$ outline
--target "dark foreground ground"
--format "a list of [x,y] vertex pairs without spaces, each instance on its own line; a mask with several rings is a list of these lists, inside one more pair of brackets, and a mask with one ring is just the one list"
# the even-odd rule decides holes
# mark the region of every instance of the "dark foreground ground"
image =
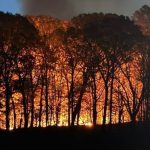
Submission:
[[74,149],[78,150],[82,149],[84,150],[88,149],[95,150],[144,150],[150,150],[150,123],[146,123],[142,124],[138,123],[134,128],[132,125],[128,124],[119,126],[120,125],[114,125],[110,128],[108,125],[104,130],[102,127],[98,126],[94,128],[86,127],[76,127],[72,128],[64,127],[53,127],[43,128],[23,129],[19,129],[15,131],[5,132],[7,131],[0,131],[0,150],[15,149],[13,150],[20,149],[18,150],[27,149],[33,149],[51,150],[60,149],[65,150],[70,149],[70,150]]

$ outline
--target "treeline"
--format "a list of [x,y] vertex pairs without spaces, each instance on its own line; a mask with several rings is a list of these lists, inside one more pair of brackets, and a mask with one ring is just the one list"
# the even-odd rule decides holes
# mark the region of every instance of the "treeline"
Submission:
[[137,121],[149,121],[150,117],[150,36],[150,7],[145,5],[140,10],[136,11],[131,19],[127,17],[114,14],[92,13],[94,14],[82,14],[74,18],[70,21],[61,21],[52,17],[40,16],[24,16],[0,13],[0,104],[0,127],[8,129],[25,128],[37,126],[62,125],[72,126],[81,124],[86,125],[90,125],[119,123],[130,122],[134,123]]

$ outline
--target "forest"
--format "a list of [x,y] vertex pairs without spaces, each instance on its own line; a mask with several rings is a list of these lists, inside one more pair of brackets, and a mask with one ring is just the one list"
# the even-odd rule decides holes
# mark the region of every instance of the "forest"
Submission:
[[18,14],[14,15],[9,13],[0,12],[0,129],[11,130],[21,128],[57,126],[88,126],[90,127],[100,125],[106,126],[108,124],[122,124],[130,122],[134,124],[138,122],[146,122],[150,121],[150,7],[145,5],[135,12],[131,18],[122,15],[98,13],[86,14],[81,14],[68,21],[54,18],[50,16],[22,16]]

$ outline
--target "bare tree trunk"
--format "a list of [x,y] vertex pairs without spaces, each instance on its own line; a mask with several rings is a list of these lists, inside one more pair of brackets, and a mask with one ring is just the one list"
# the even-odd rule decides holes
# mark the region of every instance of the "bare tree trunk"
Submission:
[[123,120],[122,121],[123,108],[123,98],[124,97],[120,96],[120,87],[118,87],[118,107],[119,105],[118,112],[119,110],[118,115],[118,123],[121,124]]
[[42,80],[42,84],[40,96],[40,104],[39,117],[39,127],[41,127],[42,115],[42,105],[43,107],[42,103],[43,89],[43,82]]
[[28,108],[27,103],[28,103],[26,98],[25,95],[24,91],[22,91],[23,101],[23,105],[24,113],[23,111],[24,117],[24,128],[28,128],[28,109],[27,106]]
[[48,119],[49,115],[48,110],[48,104],[49,106],[48,101],[48,85],[46,85],[45,90],[45,97],[46,111],[46,126],[48,126]]
[[50,125],[52,125],[52,121],[54,120],[54,99],[52,97],[51,101],[50,110]]
[[32,91],[31,96],[31,125],[29,126],[33,127],[34,125],[34,91]]
[[79,124],[80,112],[78,112],[77,117],[77,126],[79,126]]
[[[73,115],[74,103],[74,67],[72,67],[71,80],[71,87],[70,91],[71,99],[71,116]],[[73,117],[71,117],[71,118],[72,118]]]
[[14,117],[14,127],[12,128],[16,129],[16,113],[14,100],[12,100],[12,104]]
[[77,115],[78,116],[77,121],[79,121],[80,112],[81,108],[81,104],[83,95],[86,89],[87,84],[89,77],[86,71],[83,76],[83,85],[81,87],[80,94],[75,108],[72,114],[72,119],[71,126],[74,126]]
[[93,125],[95,126],[97,123],[97,99],[96,88],[96,84],[95,73],[93,76]]
[[106,117],[107,113],[107,109],[108,97],[108,83],[109,82],[105,81],[105,97],[104,106],[103,119],[103,125],[104,127],[106,123],[106,119],[107,115]]
[[109,109],[110,116],[109,120],[110,118],[109,123],[110,124],[112,124],[112,116],[113,102],[113,91],[114,77],[114,73],[113,73],[111,81],[110,90],[110,111]]
[[45,103],[46,107],[45,105],[46,109],[46,119],[45,117],[46,121],[45,119],[46,125],[47,127],[48,125],[49,114],[48,109],[49,104],[48,101],[48,94],[49,96],[48,91],[48,85],[49,87],[48,78],[48,69],[46,65],[46,71],[45,75],[46,73],[45,78]]
[[57,100],[56,113],[56,126],[60,125],[59,124],[59,117],[61,109],[61,94],[59,90],[58,89]]
[[74,126],[77,115],[78,115],[78,122],[79,120],[79,112],[81,108],[81,103],[84,92],[84,90],[81,90],[79,98],[74,111],[73,110],[72,119],[71,126]]
[[9,120],[10,110],[10,99],[11,93],[8,85],[7,84],[6,82],[6,89],[5,93],[6,101],[6,130],[9,130],[10,126]]
[[71,125],[72,127],[72,123],[76,120],[72,119],[75,117],[73,117],[74,109],[74,100],[72,98],[71,103]]
[[71,110],[70,107],[71,109],[70,105],[71,105],[69,94],[68,95],[68,126],[70,126],[70,122],[71,118],[70,119],[71,112],[70,114]]
[[68,126],[70,126],[73,112],[73,108],[74,98],[74,85],[73,76],[74,76],[72,73],[71,85],[70,86],[70,90],[68,89],[69,90],[68,95]]

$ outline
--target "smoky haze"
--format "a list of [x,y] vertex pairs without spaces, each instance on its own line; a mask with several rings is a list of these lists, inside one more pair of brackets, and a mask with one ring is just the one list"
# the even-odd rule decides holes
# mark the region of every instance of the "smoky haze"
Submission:
[[76,15],[75,11],[74,6],[70,0],[22,0],[23,8],[23,14],[28,15],[48,15],[62,19],[69,19],[74,15]]
[[128,16],[132,16],[135,10],[139,9],[143,5],[147,4],[150,5],[150,0],[22,0],[22,13],[25,15],[48,15],[61,19],[71,19],[72,17],[82,13],[102,12],[107,13],[113,13],[122,14]]

